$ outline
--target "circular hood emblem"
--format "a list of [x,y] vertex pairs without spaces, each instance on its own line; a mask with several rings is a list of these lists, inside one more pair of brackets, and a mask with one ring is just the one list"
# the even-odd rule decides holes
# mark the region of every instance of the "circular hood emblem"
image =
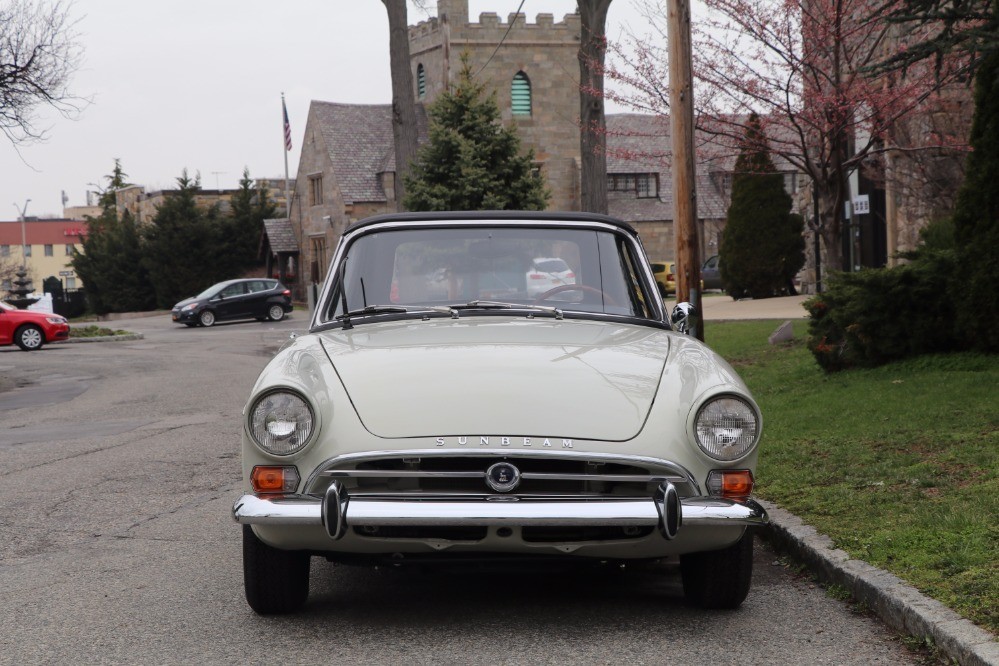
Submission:
[[500,492],[508,492],[513,490],[519,485],[520,479],[520,472],[516,466],[506,462],[499,462],[489,467],[486,472],[486,484],[495,491]]

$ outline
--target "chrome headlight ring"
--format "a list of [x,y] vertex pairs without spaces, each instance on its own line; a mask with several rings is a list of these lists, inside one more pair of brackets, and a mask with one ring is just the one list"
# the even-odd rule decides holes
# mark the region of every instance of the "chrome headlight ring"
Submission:
[[730,394],[723,394],[712,397],[701,405],[694,419],[693,427],[695,440],[699,448],[712,459],[724,462],[730,462],[738,460],[749,454],[757,444],[760,436],[760,420],[759,413],[753,405],[741,397]]
[[291,388],[281,387],[271,390],[257,397],[248,412],[247,423],[248,432],[256,444],[266,453],[276,456],[288,456],[297,453],[305,448],[313,438],[318,426],[316,415],[311,403],[299,392]]

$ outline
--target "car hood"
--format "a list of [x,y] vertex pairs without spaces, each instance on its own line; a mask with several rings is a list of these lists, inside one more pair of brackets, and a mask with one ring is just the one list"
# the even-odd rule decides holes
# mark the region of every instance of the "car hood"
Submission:
[[671,345],[679,338],[674,334],[650,327],[580,320],[499,319],[482,317],[474,319],[366,323],[349,330],[326,331],[319,336],[363,425],[374,435],[388,438],[462,436],[578,438],[619,441],[632,438],[641,430],[656,395]]
[[177,303],[173,306],[173,309],[177,309],[182,308],[190,304],[199,302],[199,299],[191,297],[193,298],[188,298],[181,301]]

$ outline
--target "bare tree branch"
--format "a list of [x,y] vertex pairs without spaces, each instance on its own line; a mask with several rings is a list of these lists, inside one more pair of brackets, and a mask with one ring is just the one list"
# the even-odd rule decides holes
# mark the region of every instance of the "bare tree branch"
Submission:
[[71,3],[60,0],[48,4],[43,0],[9,0],[0,9],[0,129],[14,147],[44,140],[47,129],[38,126],[40,108],[50,107],[67,118],[75,118],[89,101],[75,95],[69,89],[70,80],[79,66],[82,55],[75,30],[76,21],[70,17]]

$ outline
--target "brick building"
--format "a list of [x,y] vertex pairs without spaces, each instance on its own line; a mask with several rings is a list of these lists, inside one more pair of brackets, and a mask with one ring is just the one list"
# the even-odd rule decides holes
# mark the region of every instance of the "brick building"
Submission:
[[[0,221],[0,297],[5,296],[12,286],[13,273],[24,264],[35,292],[41,292],[44,279],[52,277],[59,279],[64,289],[75,289],[83,286],[81,281],[76,275],[71,264],[71,260],[75,252],[82,249],[82,238],[86,235],[87,223],[79,220],[57,219],[56,220],[28,218],[24,221]],[[22,247],[27,249],[22,254]]]

